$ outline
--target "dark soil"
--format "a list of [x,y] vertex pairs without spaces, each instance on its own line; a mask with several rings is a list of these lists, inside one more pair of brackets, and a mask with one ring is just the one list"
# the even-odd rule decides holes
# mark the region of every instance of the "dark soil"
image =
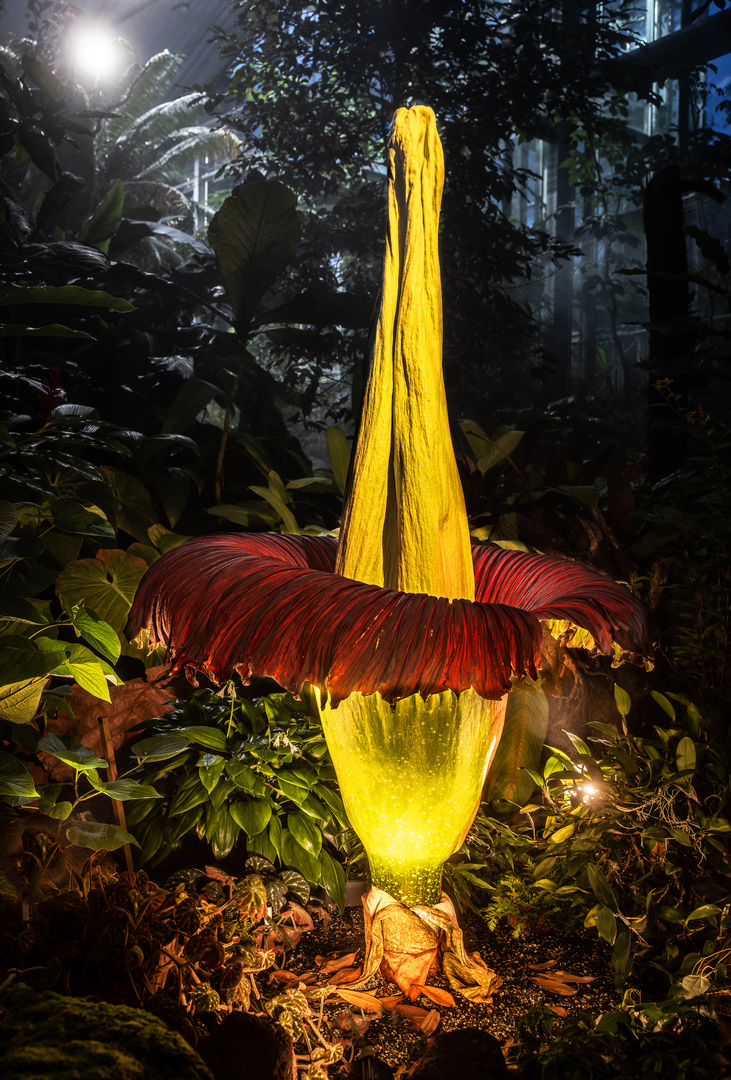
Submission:
[[[609,949],[588,933],[561,934],[553,930],[528,933],[516,940],[507,926],[498,926],[493,933],[482,919],[469,913],[459,916],[468,952],[477,950],[491,969],[501,976],[503,983],[490,1004],[473,1003],[454,991],[455,1007],[439,1007],[422,995],[413,1003],[428,1009],[438,1009],[442,1017],[435,1033],[475,1026],[490,1033],[504,1046],[513,1038],[515,1021],[534,1005],[546,1005],[573,1013],[584,1011],[596,1016],[616,1008],[620,1001],[609,971]],[[314,957],[358,950],[357,964],[362,961],[364,940],[362,907],[345,908],[344,916],[335,916],[327,926],[317,924],[314,931],[304,934],[285,967],[294,974],[317,970]],[[426,1040],[407,1020],[390,1011],[371,1021],[359,1052],[367,1046],[380,1058],[394,1068],[419,1056]],[[576,975],[593,977],[593,982],[575,985],[576,994],[564,996],[546,991],[529,980],[540,973],[528,966],[543,964],[551,960],[556,961],[552,969]],[[398,987],[379,976],[366,986],[380,997],[398,994]],[[447,979],[439,973],[430,977],[430,982],[449,990]]]

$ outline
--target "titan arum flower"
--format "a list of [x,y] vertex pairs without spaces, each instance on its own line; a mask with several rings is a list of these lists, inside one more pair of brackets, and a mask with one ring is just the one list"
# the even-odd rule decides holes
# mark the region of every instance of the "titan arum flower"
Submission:
[[339,538],[286,535],[233,534],[191,539],[155,562],[140,586],[127,631],[133,637],[147,630],[153,643],[165,644],[176,670],[201,671],[218,683],[237,672],[246,683],[255,674],[269,676],[296,695],[309,684],[313,689],[348,816],[367,853],[372,886],[364,900],[368,946],[363,981],[380,967],[413,996],[439,952],[452,986],[476,998],[488,996],[499,981],[480,960],[466,956],[451,903],[441,892],[442,865],[461,844],[478,807],[484,780],[501,734],[512,679],[536,675],[542,637],[541,620],[563,622],[587,630],[599,651],[647,652],[650,620],[627,588],[570,561],[472,543],[450,434],[442,372],[442,308],[437,236],[444,169],[433,111],[419,107],[396,112],[389,151],[388,226],[379,319]]

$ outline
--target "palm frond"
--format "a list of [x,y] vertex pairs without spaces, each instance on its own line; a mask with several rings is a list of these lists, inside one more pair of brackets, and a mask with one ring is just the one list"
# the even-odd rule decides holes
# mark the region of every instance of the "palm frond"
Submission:
[[97,138],[97,153],[103,157],[118,140],[148,112],[165,95],[170,92],[175,76],[183,63],[184,57],[166,50],[150,58],[135,76],[122,100],[112,110],[118,115],[104,122]]
[[231,135],[204,127],[191,127],[177,132],[173,144],[167,148],[151,147],[151,153],[155,153],[154,160],[138,172],[136,179],[158,179],[170,183],[178,183],[189,178],[193,159],[207,154],[221,158],[230,157],[236,152],[237,144]]

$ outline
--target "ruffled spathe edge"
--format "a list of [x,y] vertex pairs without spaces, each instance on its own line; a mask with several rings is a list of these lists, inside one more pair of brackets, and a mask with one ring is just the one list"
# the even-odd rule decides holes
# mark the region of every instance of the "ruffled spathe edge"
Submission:
[[132,640],[149,633],[150,644],[166,646],[175,671],[184,669],[191,679],[199,671],[220,684],[237,671],[246,684],[255,675],[268,676],[296,695],[307,682],[329,693],[333,706],[356,690],[366,695],[377,692],[391,704],[416,692],[426,697],[450,689],[458,694],[472,686],[484,698],[497,699],[510,690],[512,676],[536,676],[542,636],[540,620],[567,620],[590,631],[601,652],[611,652],[613,640],[630,653],[647,653],[652,629],[647,613],[629,590],[592,570],[566,560],[504,550],[490,543],[473,547],[476,602],[397,592],[334,575],[337,542],[333,538],[263,534],[224,534],[191,539],[160,558],[142,578],[125,633]]

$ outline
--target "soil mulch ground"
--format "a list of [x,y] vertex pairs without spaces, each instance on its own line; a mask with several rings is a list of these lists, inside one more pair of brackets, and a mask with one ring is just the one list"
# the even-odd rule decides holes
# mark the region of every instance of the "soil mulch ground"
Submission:
[[[491,932],[484,920],[468,913],[459,916],[468,952],[477,950],[486,962],[504,981],[490,1004],[473,1003],[455,991],[455,1006],[441,1007],[422,995],[414,1004],[440,1011],[441,1018],[435,1033],[468,1027],[478,1027],[494,1035],[503,1046],[513,1038],[515,1020],[535,1005],[549,1005],[560,1015],[588,1012],[595,1016],[616,1008],[620,1000],[609,971],[609,949],[588,933],[561,934],[555,931],[537,932],[515,939],[508,927],[500,926]],[[356,963],[362,961],[364,940],[362,907],[345,908],[344,914],[304,935],[287,961],[287,970],[297,974],[316,970],[315,957],[344,952],[358,952]],[[406,1019],[393,1012],[387,1012],[371,1021],[363,1038],[363,1045],[371,1047],[375,1055],[394,1068],[418,1056],[425,1044],[424,1036]],[[572,976],[590,977],[592,981],[566,983],[567,993],[558,995],[530,980],[553,975],[558,971]],[[379,976],[367,986],[381,997],[397,994],[398,988]],[[433,975],[429,981],[448,990],[448,982],[443,975]],[[548,965],[543,971],[529,965]]]

